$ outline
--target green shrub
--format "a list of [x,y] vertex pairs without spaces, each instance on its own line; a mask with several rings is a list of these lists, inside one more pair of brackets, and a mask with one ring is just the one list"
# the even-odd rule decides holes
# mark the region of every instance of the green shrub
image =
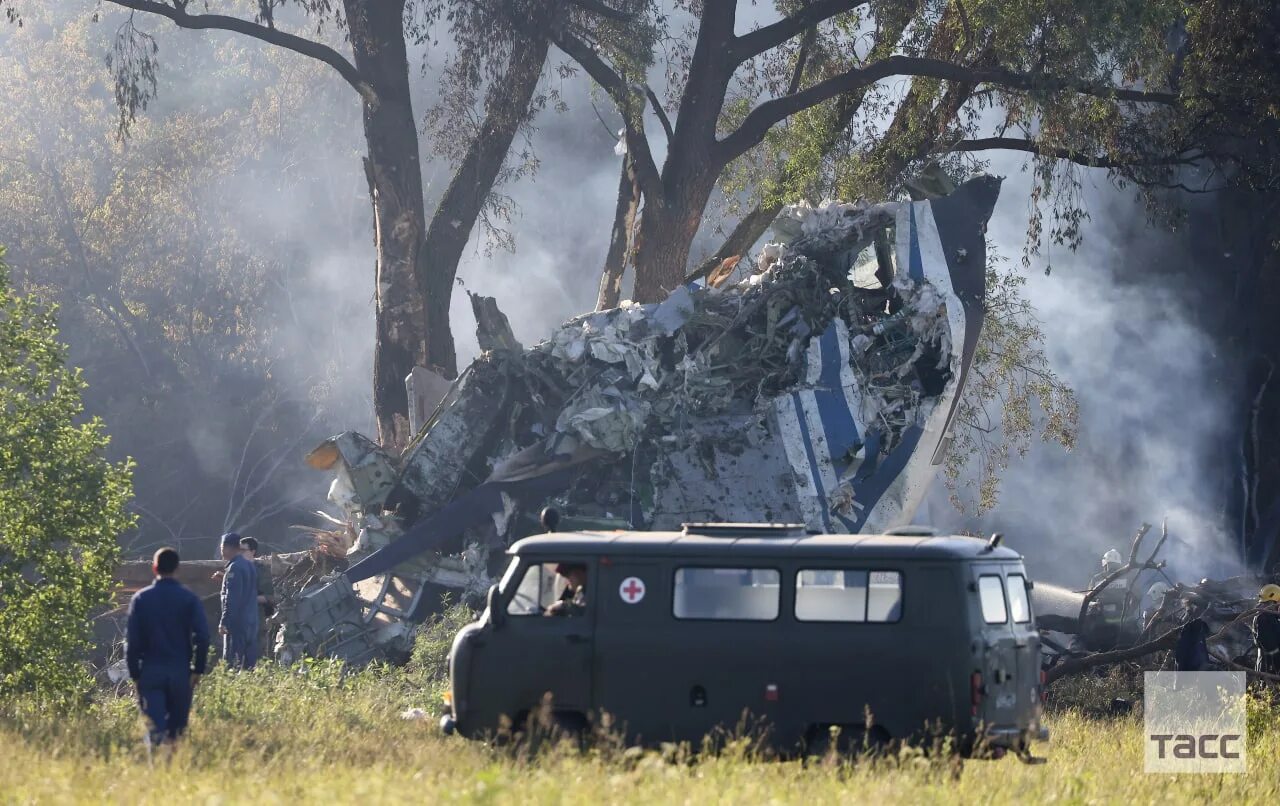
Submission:
[[82,420],[81,393],[85,386],[78,370],[65,367],[66,348],[58,342],[54,311],[12,292],[0,250],[0,698],[19,693],[31,695],[44,706],[63,707],[87,691],[91,681],[82,660],[89,647],[90,615],[109,601],[119,551],[117,537],[132,526],[133,516],[125,510],[131,496],[130,463],[112,464],[103,456],[108,440],[98,419]]

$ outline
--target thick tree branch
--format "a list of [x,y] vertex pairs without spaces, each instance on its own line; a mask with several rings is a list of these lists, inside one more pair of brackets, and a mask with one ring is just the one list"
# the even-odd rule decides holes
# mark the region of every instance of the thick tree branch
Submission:
[[1085,167],[1115,169],[1127,167],[1170,165],[1190,165],[1199,161],[1200,155],[1184,153],[1132,160],[1112,158],[1104,155],[1088,154],[1073,149],[1048,147],[1032,140],[1014,137],[988,137],[960,141],[952,144],[942,144],[933,149],[932,153],[975,152],[989,150],[1013,150],[1070,161]]
[[674,138],[674,133],[672,125],[659,99],[654,91],[646,85],[645,88],[645,93],[655,113],[658,118],[669,141]]
[[623,118],[627,150],[634,162],[637,178],[646,196],[657,203],[663,198],[661,177],[642,127],[642,116],[630,113],[633,92],[621,76],[608,65],[592,47],[563,28],[551,31],[551,41],[563,52],[582,66],[589,76],[607,92],[616,104]]
[[797,93],[765,102],[752,110],[736,130],[716,144],[718,160],[726,164],[758,144],[772,126],[793,114],[816,105],[836,95],[866,86],[893,76],[915,76],[978,84],[985,83],[1022,91],[1065,91],[1135,103],[1174,104],[1178,97],[1172,93],[1152,92],[1099,84],[1071,77],[1024,74],[997,67],[967,66],[932,58],[894,55],[830,78]]
[[779,21],[735,38],[730,47],[730,60],[736,64],[778,46],[804,31],[838,14],[847,12],[866,4],[867,0],[815,0],[796,13]]
[[220,14],[188,14],[185,10],[186,3],[174,6],[155,0],[107,0],[113,4],[134,10],[158,15],[169,19],[180,27],[193,30],[208,29],[224,30],[241,34],[315,59],[331,66],[355,89],[366,97],[372,97],[372,88],[363,78],[355,65],[339,53],[326,45],[250,21]]
[[1172,649],[1176,646],[1182,627],[1175,627],[1153,640],[1140,645],[1125,649],[1096,653],[1080,657],[1068,659],[1046,670],[1045,675],[1046,686],[1064,677],[1082,672],[1094,667],[1137,659],[1160,651]]

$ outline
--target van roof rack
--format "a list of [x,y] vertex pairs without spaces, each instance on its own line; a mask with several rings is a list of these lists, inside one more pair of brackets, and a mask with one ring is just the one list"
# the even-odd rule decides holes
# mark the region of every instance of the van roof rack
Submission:
[[932,537],[938,535],[938,531],[933,527],[921,525],[902,525],[885,531],[884,534],[890,536]]
[[787,537],[806,536],[808,532],[805,524],[778,523],[683,523],[682,534],[712,537],[738,538],[745,537]]

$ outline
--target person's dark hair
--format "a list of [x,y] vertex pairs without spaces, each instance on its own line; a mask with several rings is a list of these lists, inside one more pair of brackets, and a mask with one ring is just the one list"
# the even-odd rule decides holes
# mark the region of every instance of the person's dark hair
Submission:
[[255,537],[243,537],[240,541],[240,546],[253,552],[256,557],[259,550],[259,544]]
[[176,572],[179,566],[180,558],[177,550],[171,547],[163,547],[155,552],[153,559],[153,564],[157,574],[166,575]]

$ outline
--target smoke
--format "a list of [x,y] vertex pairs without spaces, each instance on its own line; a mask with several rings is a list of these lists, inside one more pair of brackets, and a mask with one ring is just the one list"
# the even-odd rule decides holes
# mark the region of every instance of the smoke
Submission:
[[[1196,319],[1189,236],[1149,229],[1137,200],[1097,180],[1085,194],[1092,216],[1078,254],[1056,248],[1031,268],[1026,291],[1040,312],[1052,368],[1077,391],[1082,412],[1077,450],[1038,444],[1009,466],[998,507],[980,519],[963,518],[947,505],[940,483],[928,514],[939,527],[1005,532],[1008,543],[1024,553],[1036,577],[1080,586],[1107,547],[1126,548],[1139,522],[1169,519],[1171,565],[1183,576],[1220,575],[1234,570],[1227,501],[1234,465],[1228,384],[1232,371]],[[364,150],[358,98],[327,67],[231,36],[178,31],[162,20],[144,20],[161,47],[160,94],[148,117],[229,114],[251,104],[279,105],[271,148],[246,149],[221,179],[198,190],[202,205],[235,211],[239,238],[268,257],[267,313],[276,360],[267,370],[297,406],[316,410],[318,431],[372,430],[373,250],[369,202],[360,160]],[[581,79],[562,78],[551,68],[543,81],[560,92],[568,112],[547,109],[536,118],[532,144],[541,166],[533,176],[501,189],[515,204],[515,253],[489,249],[479,226],[459,268],[451,318],[461,366],[478,352],[466,289],[494,296],[526,346],[536,342],[562,321],[593,306],[608,240],[621,160],[614,152],[617,119],[610,105]],[[994,171],[1009,176],[990,226],[990,238],[1008,257],[1020,254],[1027,215],[1028,178],[1017,159],[995,162]],[[236,462],[244,437],[227,433],[211,406],[207,417],[173,438],[186,440],[202,466],[217,474]],[[428,211],[449,180],[450,167],[423,144]],[[435,99],[434,70],[444,55],[433,56],[426,71],[413,70],[415,108],[420,116]],[[291,491],[322,497],[325,479],[293,461]],[[99,26],[101,50],[88,56],[99,61],[120,16],[107,12]],[[220,59],[226,68],[203,74],[198,66]],[[115,124],[109,114],[98,122],[105,131]],[[93,13],[87,2],[71,17]],[[136,453],[130,445],[116,443],[120,453]],[[289,447],[298,458],[310,444]],[[653,143],[661,162],[661,138]]]
[[[1075,253],[1058,246],[1037,258],[1027,273],[1026,291],[1042,322],[1047,356],[1054,371],[1075,390],[1080,406],[1078,444],[1070,454],[1053,445],[1035,444],[1026,456],[1010,463],[997,506],[980,519],[962,517],[935,492],[929,511],[939,525],[985,532],[1004,531],[1007,543],[1024,553],[1034,576],[1070,586],[1084,586],[1106,549],[1115,547],[1125,556],[1141,522],[1154,524],[1138,559],[1146,559],[1167,517],[1169,540],[1163,555],[1174,578],[1192,579],[1240,573],[1239,549],[1233,542],[1228,505],[1233,466],[1232,395],[1224,380],[1234,373],[1230,360],[1219,353],[1196,312],[1207,284],[1197,274],[1189,227],[1171,231],[1149,226],[1135,193],[1118,191],[1096,171],[1087,176],[1085,200],[1090,217],[1082,247]],[[992,169],[1008,176],[988,234],[1003,255],[1019,256],[1024,242],[1029,179],[1015,159],[1000,159]]]
[[594,99],[584,81],[563,83],[559,88],[568,112],[545,111],[537,117],[532,143],[540,164],[534,176],[499,190],[514,200],[518,213],[510,225],[515,236],[516,251],[488,250],[479,225],[458,269],[459,284],[452,299],[451,320],[461,367],[478,353],[474,322],[465,290],[493,296],[509,318],[516,336],[527,346],[547,337],[552,328],[569,318],[594,307],[613,218],[622,159],[613,153],[616,136],[600,122],[592,108],[593,99],[605,122],[617,122],[607,100]]

